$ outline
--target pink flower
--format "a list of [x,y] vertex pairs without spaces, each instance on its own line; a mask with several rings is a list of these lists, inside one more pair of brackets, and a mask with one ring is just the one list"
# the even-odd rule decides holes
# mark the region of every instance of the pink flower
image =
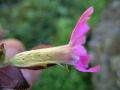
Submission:
[[88,68],[88,65],[90,61],[90,56],[87,52],[87,50],[83,47],[85,46],[83,46],[86,40],[86,34],[88,33],[89,29],[88,22],[87,22],[90,18],[90,16],[93,12],[94,11],[93,7],[91,7],[87,9],[80,18],[77,23],[72,33],[71,38],[69,44],[71,47],[74,47],[73,54],[73,59],[71,63],[73,65],[74,65],[77,70],[84,72],[99,72],[100,70],[100,66],[98,65],[94,67],[90,68]]
[[68,64],[72,65],[78,70],[82,72],[99,72],[100,70],[100,66],[98,65],[94,67],[90,68],[89,68],[90,56],[87,52],[87,51],[83,46],[86,40],[86,34],[88,33],[89,29],[88,23],[87,22],[90,18],[90,16],[93,12],[93,7],[89,7],[85,12],[80,18],[72,33],[70,40],[70,42],[66,45],[59,46],[55,47],[53,47],[42,49],[32,50],[23,52],[16,55],[11,62],[14,66],[22,68],[29,68],[34,69],[36,66],[39,69],[43,68],[47,68],[49,65],[58,64]]

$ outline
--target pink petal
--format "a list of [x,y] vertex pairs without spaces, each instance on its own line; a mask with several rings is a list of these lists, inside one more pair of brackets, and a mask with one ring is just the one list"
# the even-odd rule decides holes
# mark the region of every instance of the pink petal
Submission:
[[83,56],[87,54],[87,52],[85,48],[81,45],[76,45],[74,48],[74,55],[81,56]]
[[87,36],[85,36],[88,31],[89,31],[89,27],[87,23],[88,19],[89,19],[91,14],[92,14],[94,10],[93,11],[93,7],[91,7],[87,9],[80,18],[75,27],[73,32],[72,33],[70,41],[70,44],[75,44],[79,42],[79,44],[84,44],[85,43],[85,39],[84,41],[83,36],[84,38]]
[[97,65],[93,67],[87,70],[90,72],[100,72],[100,65]]
[[83,56],[79,56],[79,61],[78,59],[76,64],[75,62],[75,66],[77,67],[81,67],[88,68],[88,65],[90,61],[90,56],[87,54]]
[[100,72],[100,66],[98,65],[94,67],[88,69],[80,65],[75,65],[75,67],[78,71],[85,72]]
[[89,7],[83,14],[80,19],[80,20],[84,20],[85,18],[89,18],[90,15],[94,12],[94,8],[93,7]]
[[80,56],[81,60],[80,59],[81,63],[82,64],[86,67],[88,67],[88,65],[90,61],[90,55],[86,54],[88,55],[82,56]]
[[82,72],[99,72],[100,70],[100,66],[98,65],[94,66],[96,67],[88,68],[88,65],[90,61],[90,55],[86,54],[85,56],[80,56],[80,60],[74,65],[76,69]]

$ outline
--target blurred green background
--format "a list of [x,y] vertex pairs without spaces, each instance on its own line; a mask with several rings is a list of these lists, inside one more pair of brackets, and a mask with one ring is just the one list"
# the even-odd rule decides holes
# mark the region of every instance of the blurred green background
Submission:
[[[20,40],[23,42],[27,49],[29,49],[34,46],[41,43],[50,43],[53,45],[60,45],[68,43],[71,32],[80,16],[89,6],[93,6],[95,9],[95,11],[89,23],[91,27],[91,29],[99,22],[101,10],[102,11],[106,5],[108,1],[106,0],[0,0],[0,27],[4,29],[5,30],[7,34],[4,36],[7,38],[15,38]],[[90,90],[92,89],[91,76],[93,76],[89,73],[82,73],[77,71],[71,67],[70,68],[69,72],[63,68],[59,66],[54,66],[54,67],[44,70],[42,74],[40,75],[40,79],[34,84],[33,89],[34,90],[85,90]],[[90,38],[90,34],[88,39],[89,40]]]

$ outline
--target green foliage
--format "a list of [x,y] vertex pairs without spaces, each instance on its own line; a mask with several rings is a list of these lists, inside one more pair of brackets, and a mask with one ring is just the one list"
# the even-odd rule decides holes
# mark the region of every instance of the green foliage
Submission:
[[[0,3],[0,25],[6,29],[7,33],[6,37],[9,38],[16,38],[22,41],[28,49],[35,45],[39,43],[47,43],[45,42],[51,43],[55,45],[65,44],[68,43],[71,32],[80,16],[89,6],[93,6],[95,8],[95,12],[92,17],[90,21],[90,26],[94,26],[99,19],[100,15],[100,13],[105,6],[107,2],[107,0],[2,0]],[[92,86],[91,85],[91,79],[90,81],[91,74],[85,73],[81,73],[73,69],[70,69],[70,73],[65,70],[59,67],[53,67],[53,68],[45,70],[40,77],[40,78],[33,88],[33,90],[83,90],[91,90]],[[13,3],[13,1],[18,1],[20,2]]]
[[[29,48],[38,43],[43,43],[48,42],[56,44],[65,43],[67,42],[69,37],[70,37],[70,33],[72,30],[75,24],[75,23],[78,19],[83,11],[89,7],[91,5],[95,7],[95,14],[92,19],[91,22],[94,23],[98,18],[98,13],[103,7],[103,6],[106,2],[106,0],[98,1],[100,0],[75,0],[71,2],[70,0],[22,0],[21,2],[11,5],[7,5],[9,4],[2,6],[1,4],[0,12],[1,10],[0,17],[0,24],[7,29],[9,33],[7,36],[8,37],[18,38],[19,39]],[[15,0],[9,0],[12,2],[14,1],[15,3]],[[99,3],[97,6],[96,3]],[[6,1],[8,4],[8,0]],[[65,39],[62,38],[67,38]]]
[[90,78],[88,78],[92,75],[90,73],[84,74],[86,73],[81,73],[71,68],[69,69],[69,73],[66,69],[65,71],[65,68],[61,68],[60,66],[57,66],[50,68],[43,71],[42,75],[40,75],[40,79],[38,80],[33,88],[33,90],[54,90],[52,89],[57,90],[92,90]]

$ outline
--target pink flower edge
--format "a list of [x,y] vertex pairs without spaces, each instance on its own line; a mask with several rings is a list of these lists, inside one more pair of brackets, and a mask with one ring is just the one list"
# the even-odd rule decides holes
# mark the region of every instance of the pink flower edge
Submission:
[[100,65],[97,65],[93,67],[89,68],[87,67],[89,67],[90,57],[83,45],[85,43],[86,39],[86,35],[89,31],[90,28],[88,24],[88,19],[89,21],[90,17],[94,11],[94,8],[93,7],[89,7],[83,14],[78,21],[72,33],[69,44],[71,47],[74,47],[73,53],[73,57],[76,57],[74,58],[73,58],[72,65],[74,65],[74,67],[78,70],[82,72],[99,72],[100,70]]

